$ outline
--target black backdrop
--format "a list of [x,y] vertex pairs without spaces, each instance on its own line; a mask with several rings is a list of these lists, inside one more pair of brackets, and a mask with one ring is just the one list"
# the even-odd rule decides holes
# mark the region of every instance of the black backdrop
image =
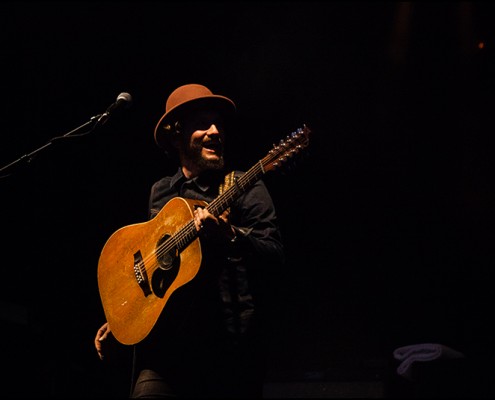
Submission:
[[[325,370],[329,379],[353,379],[361,367],[391,362],[392,349],[409,343],[441,342],[475,357],[486,352],[490,334],[488,324],[493,312],[491,289],[493,200],[493,82],[494,8],[486,2],[395,3],[389,2],[6,2],[0,6],[2,85],[0,168],[78,127],[106,109],[124,91],[132,94],[133,104],[90,135],[54,143],[33,157],[1,171],[2,270],[1,293],[4,361],[9,372],[3,386],[13,394],[95,396],[120,390],[103,382],[111,378],[98,361],[91,341],[103,319],[96,278],[98,256],[106,239],[119,227],[145,220],[150,185],[171,168],[153,141],[153,128],[163,112],[167,94],[181,84],[199,82],[235,100],[239,111],[238,128],[228,141],[236,168],[247,169],[289,133],[306,123],[313,131],[307,155],[291,172],[265,176],[276,203],[287,248],[288,264],[272,289],[278,313],[273,316],[271,373],[282,379]],[[16,386],[27,375],[33,384]]]

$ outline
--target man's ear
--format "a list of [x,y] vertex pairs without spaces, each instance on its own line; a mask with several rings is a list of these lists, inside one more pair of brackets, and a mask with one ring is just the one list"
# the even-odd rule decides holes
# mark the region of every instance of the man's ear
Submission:
[[180,147],[180,143],[182,134],[182,127],[179,121],[176,121],[174,125],[174,129],[173,130],[170,134],[170,142],[175,149],[177,149]]

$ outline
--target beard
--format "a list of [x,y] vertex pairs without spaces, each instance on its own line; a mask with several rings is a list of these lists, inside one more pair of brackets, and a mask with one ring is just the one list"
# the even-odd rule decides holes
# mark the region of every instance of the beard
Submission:
[[202,152],[203,146],[199,143],[193,143],[188,147],[187,147],[185,152],[186,156],[196,164],[202,171],[209,170],[223,170],[225,163],[223,153],[216,159],[207,159],[202,156]]

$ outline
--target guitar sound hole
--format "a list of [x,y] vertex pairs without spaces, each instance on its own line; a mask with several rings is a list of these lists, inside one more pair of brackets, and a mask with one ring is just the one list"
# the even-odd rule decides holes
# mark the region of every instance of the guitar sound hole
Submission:
[[178,259],[179,258],[170,253],[167,253],[160,257],[158,261],[159,261],[159,268],[166,271],[172,269],[177,262]]
[[[172,249],[171,251],[162,255],[158,259],[158,264],[159,268],[155,270],[152,276],[151,283],[152,289],[155,295],[162,298],[177,276],[179,270],[180,260],[178,250]],[[168,239],[169,235],[162,238],[157,244],[157,248]]]

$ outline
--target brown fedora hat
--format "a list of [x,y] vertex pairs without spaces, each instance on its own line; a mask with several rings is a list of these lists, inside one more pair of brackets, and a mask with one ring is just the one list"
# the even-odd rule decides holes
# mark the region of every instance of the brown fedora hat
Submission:
[[175,89],[169,96],[166,102],[165,112],[157,124],[154,131],[154,137],[157,144],[161,147],[166,148],[167,144],[166,135],[168,130],[163,128],[171,125],[176,122],[177,117],[185,111],[190,109],[194,106],[204,106],[218,110],[226,117],[230,117],[235,113],[236,109],[235,103],[227,97],[213,94],[211,90],[204,86],[199,84],[186,84]]

